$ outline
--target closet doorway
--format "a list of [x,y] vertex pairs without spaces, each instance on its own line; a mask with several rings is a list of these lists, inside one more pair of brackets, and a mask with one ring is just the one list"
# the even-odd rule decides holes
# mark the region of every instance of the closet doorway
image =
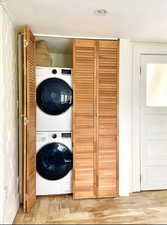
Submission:
[[[24,54],[23,98],[24,109],[22,114],[24,119],[23,124],[23,174],[23,204],[25,212],[29,212],[34,205],[36,200],[36,187],[42,187],[43,182],[39,183],[38,174],[44,174],[45,178],[53,179],[54,170],[48,172],[53,175],[45,176],[47,174],[40,171],[38,166],[39,162],[37,156],[43,148],[39,143],[47,139],[57,139],[59,135],[56,130],[51,134],[49,130],[46,137],[42,136],[45,130],[38,130],[38,120],[36,121],[36,116],[38,116],[38,107],[42,111],[39,105],[43,107],[45,104],[39,104],[38,94],[36,103],[36,92],[40,85],[36,84],[38,72],[38,70],[47,72],[53,76],[57,75],[59,69],[53,66],[63,66],[67,67],[67,63],[73,67],[72,72],[73,103],[72,118],[73,124],[72,135],[70,130],[61,134],[60,139],[73,137],[71,143],[74,161],[73,166],[73,175],[71,179],[73,188],[71,192],[74,199],[84,198],[93,198],[116,197],[118,194],[119,183],[118,162],[118,145],[119,139],[118,126],[119,112],[118,108],[119,90],[119,40],[100,40],[76,39],[72,41],[72,46],[73,60],[71,55],[64,60],[64,56],[59,57],[52,52],[52,60],[53,64],[49,64],[50,67],[36,68],[36,52],[37,54],[35,38],[30,29],[26,26],[24,30],[23,40]],[[71,74],[71,69],[65,69],[61,68],[61,73],[67,75]],[[68,97],[71,94],[65,94],[66,98],[63,97],[63,102],[68,99],[72,104],[72,100]],[[42,163],[43,169],[54,169],[56,165],[45,168],[45,162]],[[69,156],[64,162],[68,167],[70,163]],[[57,90],[49,97],[57,97]],[[59,150],[54,144],[54,153]],[[50,161],[61,163],[55,158]],[[69,154],[70,145],[65,148]],[[65,173],[71,171],[71,165]],[[50,42],[49,46],[52,46],[52,42]],[[57,58],[61,58],[60,62]],[[65,115],[65,112],[61,114]]]

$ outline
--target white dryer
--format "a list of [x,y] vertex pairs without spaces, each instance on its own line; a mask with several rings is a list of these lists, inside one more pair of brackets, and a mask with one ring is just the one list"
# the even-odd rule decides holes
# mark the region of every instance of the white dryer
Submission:
[[36,177],[36,191],[37,195],[44,195],[65,194],[72,193],[72,166],[73,162],[72,151],[71,136],[71,132],[37,132],[37,145],[36,164],[37,168]]
[[45,67],[36,67],[36,85],[37,85],[36,89],[37,111],[37,131],[70,131],[72,128],[72,82],[71,75],[72,77],[72,72],[71,68],[67,68]]

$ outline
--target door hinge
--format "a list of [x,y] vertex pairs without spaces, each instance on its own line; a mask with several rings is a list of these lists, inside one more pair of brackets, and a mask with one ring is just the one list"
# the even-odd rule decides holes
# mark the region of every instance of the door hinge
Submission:
[[28,40],[24,40],[24,48],[28,47],[29,45],[29,41]]
[[24,117],[24,126],[26,126],[28,124],[29,120],[28,121],[27,117]]
[[140,174],[140,185],[141,187],[142,179],[142,174]]
[[16,103],[17,105],[17,109],[19,109],[19,100],[17,100]]
[[140,72],[139,79],[141,79],[142,70],[140,65],[140,71],[139,74]]

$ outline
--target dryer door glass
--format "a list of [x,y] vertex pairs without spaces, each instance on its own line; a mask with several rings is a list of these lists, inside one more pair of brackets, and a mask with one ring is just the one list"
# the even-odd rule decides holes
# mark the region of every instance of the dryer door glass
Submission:
[[72,153],[67,146],[64,145],[60,143],[50,143],[41,148],[39,152],[37,153],[36,160],[37,172],[44,178],[50,180],[57,180],[62,178],[68,174],[68,173],[72,168]]
[[37,104],[42,111],[50,115],[59,115],[66,111],[72,104],[72,90],[70,86],[64,81],[62,79],[54,78],[49,78],[40,83],[38,87],[37,88]]

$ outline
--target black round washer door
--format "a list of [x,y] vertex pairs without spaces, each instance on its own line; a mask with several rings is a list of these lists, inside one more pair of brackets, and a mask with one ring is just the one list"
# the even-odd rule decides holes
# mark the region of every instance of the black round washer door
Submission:
[[73,161],[72,158],[72,153],[69,149],[68,147],[61,143],[49,143],[41,148],[37,154],[36,158],[36,162],[37,172],[44,178],[48,180],[57,180],[62,178],[68,174],[68,173],[72,168]]
[[36,95],[37,99],[37,104],[42,111],[50,115],[59,115],[66,111],[72,104],[72,90],[70,86],[64,81],[62,79],[56,78],[49,78],[40,83],[38,87],[37,86],[37,91]]

